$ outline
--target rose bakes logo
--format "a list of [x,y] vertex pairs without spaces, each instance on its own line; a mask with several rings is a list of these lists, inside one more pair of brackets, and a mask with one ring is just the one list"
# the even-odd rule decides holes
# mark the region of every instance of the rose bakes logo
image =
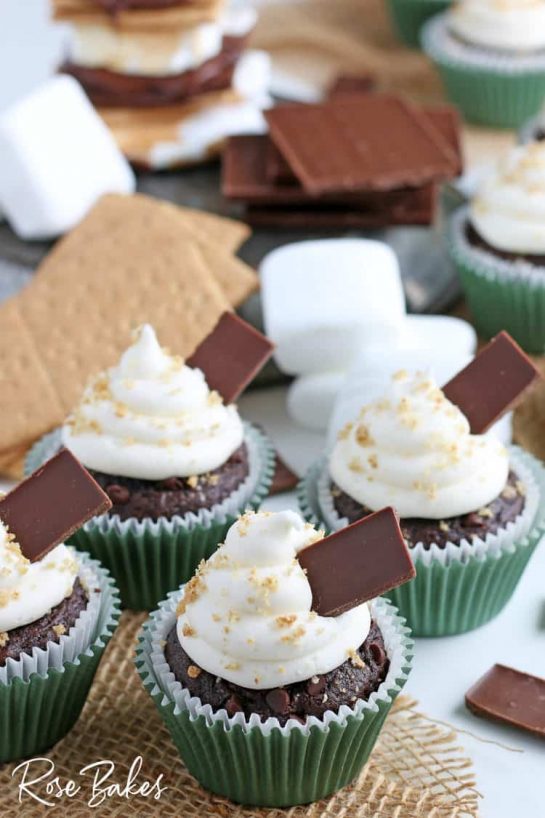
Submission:
[[17,782],[19,803],[31,799],[47,807],[54,806],[64,799],[84,798],[89,808],[97,808],[109,800],[115,798],[130,800],[134,798],[144,798],[158,801],[168,788],[164,786],[162,773],[154,780],[146,780],[142,774],[143,756],[137,756],[132,763],[126,776],[120,782],[115,763],[105,759],[86,765],[78,771],[76,779],[63,779],[57,774],[54,762],[44,757],[33,758],[20,763],[13,771],[12,776]]

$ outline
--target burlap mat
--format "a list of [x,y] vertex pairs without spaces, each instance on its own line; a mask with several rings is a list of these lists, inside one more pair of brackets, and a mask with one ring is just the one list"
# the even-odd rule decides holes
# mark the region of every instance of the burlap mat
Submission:
[[288,810],[245,809],[206,793],[186,771],[151,700],[143,688],[132,662],[133,646],[144,616],[126,612],[104,658],[82,715],[74,730],[46,756],[55,762],[55,773],[62,778],[78,778],[78,771],[87,764],[106,759],[113,761],[117,768],[110,781],[124,782],[133,759],[140,754],[143,758],[141,779],[154,780],[163,772],[163,785],[169,787],[159,800],[113,797],[94,809],[87,805],[92,792],[88,777],[81,780],[83,790],[73,799],[64,798],[54,807],[42,807],[35,801],[24,800],[19,805],[17,783],[12,777],[14,764],[0,768],[1,818],[38,818],[42,816],[68,815],[72,818],[93,816],[186,818],[304,818],[414,818],[464,818],[477,815],[478,798],[471,763],[457,744],[456,735],[417,712],[416,703],[401,696],[386,723],[371,760],[356,783],[332,798],[307,807],[299,807]]

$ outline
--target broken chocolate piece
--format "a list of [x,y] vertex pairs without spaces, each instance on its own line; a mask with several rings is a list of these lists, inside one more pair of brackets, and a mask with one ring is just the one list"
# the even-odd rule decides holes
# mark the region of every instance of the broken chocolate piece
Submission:
[[65,541],[89,519],[106,511],[112,506],[111,501],[77,459],[67,449],[63,449],[0,500],[0,520],[4,523],[19,545],[22,553],[31,562],[38,561],[57,545]]
[[502,331],[460,372],[443,387],[444,395],[461,410],[468,419],[472,434],[482,434],[515,404],[540,374],[529,358],[506,331]]
[[406,186],[416,186],[452,176],[458,164],[456,154],[422,111],[399,98],[383,95],[361,94],[354,97],[337,99],[320,105],[286,105],[273,108],[265,113],[270,129],[271,137],[307,191],[316,194],[361,190],[389,190]]
[[288,466],[276,451],[275,458],[275,469],[272,482],[269,491],[269,495],[273,495],[294,490],[299,482],[299,478]]
[[495,664],[466,694],[465,699],[467,708],[476,715],[504,723],[527,731],[541,737],[545,737],[545,679],[522,672],[501,664]]
[[329,88],[328,95],[328,99],[337,99],[347,95],[360,94],[366,94],[372,92],[376,87],[376,79],[371,73],[365,74],[342,74],[337,77]]
[[414,577],[416,572],[400,528],[398,519],[393,509],[389,506],[303,549],[298,556],[299,562],[306,572],[313,594],[313,609],[322,616],[335,616],[378,596]]
[[235,401],[271,356],[274,345],[262,334],[231,312],[224,312],[213,331],[208,335],[186,362],[190,367],[199,368],[204,372],[209,387],[219,393],[227,404]]

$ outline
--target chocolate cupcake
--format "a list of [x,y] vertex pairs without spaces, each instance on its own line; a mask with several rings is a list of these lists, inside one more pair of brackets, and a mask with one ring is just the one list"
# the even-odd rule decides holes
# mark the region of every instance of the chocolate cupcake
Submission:
[[[108,574],[98,563],[62,543],[55,546],[48,539],[50,532],[59,530],[58,521],[66,517],[70,530],[85,519],[85,514],[78,521],[72,517],[78,506],[73,500],[72,488],[53,479],[48,485],[44,503],[33,503],[36,482],[30,477],[24,490],[29,511],[19,499],[12,501],[17,489],[0,502],[0,714],[0,763],[34,755],[54,744],[69,731],[79,716],[101,657],[119,618],[119,605],[116,590]],[[46,511],[51,499],[66,507],[62,512]],[[37,480],[43,485],[51,479],[46,466]],[[32,547],[38,541],[43,548],[43,555],[32,553]],[[24,537],[25,549],[18,542],[19,533]],[[50,524],[49,516],[56,518]]]
[[[493,436],[471,434],[468,420],[426,373],[397,372],[388,389],[382,397],[363,407],[358,417],[343,429],[329,456],[313,467],[300,488],[300,502],[308,519],[317,519],[330,530],[337,530],[389,503],[396,509],[417,569],[416,579],[390,594],[417,635],[440,635],[466,630],[489,619],[506,604],[535,545],[543,511],[543,470],[537,461],[513,446],[508,450]],[[485,607],[480,599],[485,579],[491,583]],[[506,587],[504,562],[511,562],[512,573]],[[527,543],[532,534],[532,547]]]
[[257,504],[266,493],[271,478],[272,451],[262,433],[241,420],[235,404],[226,405],[219,394],[208,386],[205,374],[160,347],[152,327],[145,325],[137,333],[133,345],[124,353],[116,366],[93,378],[86,389],[81,402],[57,435],[44,441],[30,458],[32,466],[59,442],[69,448],[88,469],[110,497],[113,506],[107,514],[90,522],[73,538],[76,546],[90,551],[110,569],[118,581],[124,605],[138,609],[152,607],[164,595],[190,576],[201,559],[210,555],[238,513]]
[[541,353],[545,350],[545,232],[542,227],[545,216],[545,142],[539,141],[510,149],[487,174],[469,205],[459,209],[451,216],[448,234],[449,252],[459,272],[478,329],[484,337],[491,337],[501,329],[506,329],[527,351]]
[[522,3],[518,0],[505,0],[500,4],[492,0],[459,0],[445,13],[427,22],[423,29],[422,38],[423,47],[438,68],[449,99],[459,107],[467,120],[486,125],[510,128],[519,126],[538,111],[545,94],[545,1]]
[[[294,511],[246,513],[229,529],[225,542],[185,586],[154,614],[146,627],[138,662],[145,684],[154,683],[157,704],[190,771],[208,788],[242,802],[277,806],[314,800],[341,787],[357,774],[369,754],[385,714],[405,678],[410,650],[402,624],[384,600],[357,605],[336,616],[322,616],[312,610],[313,592],[297,555],[323,537],[323,532],[304,522]],[[343,756],[346,739],[353,729],[351,758],[344,771],[334,755]],[[200,758],[188,748],[203,741],[211,743],[208,759]],[[245,764],[244,756],[255,751],[255,766]],[[222,758],[221,769],[212,772],[215,757]]]

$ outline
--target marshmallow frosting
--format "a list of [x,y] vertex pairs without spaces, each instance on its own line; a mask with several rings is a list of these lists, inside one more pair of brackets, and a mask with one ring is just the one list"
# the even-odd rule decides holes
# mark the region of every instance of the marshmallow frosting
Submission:
[[505,487],[509,470],[508,453],[504,446],[492,436],[471,435],[468,421],[461,411],[448,400],[432,378],[426,373],[409,374],[401,370],[394,375],[383,397],[364,406],[358,418],[342,430],[330,456],[329,466],[331,478],[346,493],[363,505],[374,511],[388,505],[394,506],[401,518],[443,519],[476,511],[497,497]]
[[243,424],[234,405],[225,406],[218,393],[209,389],[202,371],[186,366],[182,360],[161,348],[151,326],[145,325],[137,331],[134,343],[123,355],[117,365],[91,380],[77,409],[63,426],[62,441],[87,468],[113,475],[150,480],[161,480],[173,476],[187,477],[206,473],[223,465],[243,441]]
[[500,250],[530,254],[545,254],[545,142],[535,142],[527,145],[515,147],[499,160],[496,166],[486,177],[471,204],[470,213],[471,220],[478,233],[491,245]]
[[94,23],[77,23],[73,25],[70,52],[71,60],[79,65],[91,68],[102,68],[126,74],[163,77],[199,68],[203,63],[218,56],[222,50],[224,37],[245,37],[256,24],[257,15],[254,9],[234,5],[226,9],[216,22],[207,22],[182,30],[151,29],[145,32],[125,31],[114,26]]
[[5,633],[17,628],[37,621],[71,594],[78,572],[78,564],[71,551],[63,544],[59,545],[51,551],[41,560],[31,563],[23,556],[19,546],[0,520],[0,633]]
[[450,30],[464,40],[473,45],[510,52],[525,52],[545,49],[545,0],[460,0],[451,10],[448,17]]
[[250,689],[267,689],[302,681],[333,670],[350,658],[366,639],[370,626],[370,612],[367,604],[360,605],[337,617],[322,617],[311,610],[312,592],[306,576],[296,557],[300,551],[324,536],[293,511],[246,513],[229,530],[225,541],[186,586],[184,595],[178,607],[177,634],[183,648],[197,666],[228,681]]

